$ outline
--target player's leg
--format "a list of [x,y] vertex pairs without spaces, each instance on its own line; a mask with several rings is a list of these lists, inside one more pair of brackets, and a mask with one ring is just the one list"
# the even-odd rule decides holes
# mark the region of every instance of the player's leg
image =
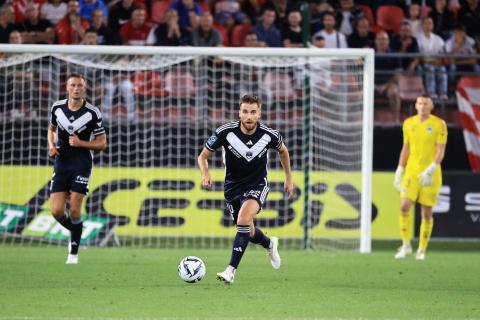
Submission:
[[72,224],[71,234],[70,253],[72,255],[77,255],[80,244],[80,241],[83,229],[83,224],[81,216],[81,210],[84,197],[84,194],[76,192],[71,192],[70,199],[70,213]]
[[402,244],[395,255],[395,259],[402,259],[412,252],[411,242],[411,235],[410,212],[415,200],[418,196],[419,188],[418,179],[406,173],[401,185],[401,191],[400,195],[401,199],[400,204],[400,210],[399,221],[400,233],[402,241]]
[[425,260],[425,253],[429,242],[433,227],[433,209],[431,206],[421,205],[421,211],[422,217],[420,229],[419,240],[419,245],[416,256],[416,260]]
[[247,199],[241,206],[238,212],[236,219],[237,232],[233,241],[231,258],[229,264],[229,265],[225,271],[217,274],[217,278],[227,283],[233,283],[235,273],[246,249],[250,238],[250,227],[254,217],[260,209],[260,204],[255,200],[251,199]]
[[69,230],[71,230],[72,226],[71,220],[69,216],[65,212],[66,208],[67,192],[55,192],[51,194],[50,198],[51,204],[51,212],[53,217],[64,227]]

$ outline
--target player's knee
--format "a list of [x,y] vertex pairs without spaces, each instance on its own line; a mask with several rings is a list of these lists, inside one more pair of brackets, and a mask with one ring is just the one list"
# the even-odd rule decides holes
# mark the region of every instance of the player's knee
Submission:
[[81,217],[81,210],[76,208],[71,208],[70,211],[70,215],[72,218],[73,219],[77,219]]
[[408,213],[410,211],[411,205],[411,204],[407,202],[402,202],[404,203],[401,203],[400,209],[402,213]]

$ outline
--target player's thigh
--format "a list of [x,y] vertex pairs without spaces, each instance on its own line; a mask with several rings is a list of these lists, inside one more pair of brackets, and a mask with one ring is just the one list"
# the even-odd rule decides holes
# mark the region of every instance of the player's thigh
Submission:
[[83,200],[85,195],[81,193],[73,192],[71,192],[70,197],[70,213],[72,218],[76,219],[80,218]]
[[420,186],[418,177],[412,174],[406,174],[402,181],[401,186],[400,198],[403,199],[409,199],[413,202],[415,202],[419,196]]
[[252,223],[255,216],[260,210],[260,206],[257,200],[253,199],[246,199],[248,200],[244,201],[239,211],[237,222],[238,225],[249,225]]
[[51,211],[53,215],[58,216],[56,215],[62,216],[64,213],[66,205],[67,196],[67,192],[53,192],[55,193],[51,193],[50,197],[51,207]]
[[426,187],[422,187],[419,193],[418,201],[421,205],[425,206],[432,207],[436,206],[441,187],[441,185],[438,185],[434,184],[434,185]]

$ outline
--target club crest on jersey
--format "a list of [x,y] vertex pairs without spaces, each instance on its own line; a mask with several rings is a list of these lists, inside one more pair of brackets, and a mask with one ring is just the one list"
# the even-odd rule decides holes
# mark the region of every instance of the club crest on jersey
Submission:
[[253,156],[253,153],[251,151],[247,151],[246,154],[246,158],[250,160]]
[[428,133],[432,133],[432,129],[433,131],[432,127],[427,127],[427,131]]
[[215,135],[212,135],[208,140],[208,144],[211,145],[213,145],[218,139],[219,138]]

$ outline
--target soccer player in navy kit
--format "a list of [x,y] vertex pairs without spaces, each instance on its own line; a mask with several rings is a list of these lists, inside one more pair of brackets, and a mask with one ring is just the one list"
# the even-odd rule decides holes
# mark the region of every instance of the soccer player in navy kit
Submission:
[[[88,184],[93,162],[92,150],[105,150],[107,145],[107,140],[100,111],[85,100],[86,82],[80,74],[71,74],[67,79],[66,89],[68,94],[68,99],[60,100],[51,105],[50,122],[48,130],[48,153],[50,157],[54,157],[54,172],[50,187],[51,212],[56,220],[71,232],[70,248],[66,264],[78,264],[78,252],[83,226],[81,218],[81,210],[84,197],[88,191]],[[68,193],[70,196],[69,203],[70,215],[66,214],[66,206]]]
[[268,149],[273,149],[279,152],[280,158],[285,174],[284,188],[289,197],[293,197],[293,185],[289,154],[282,137],[277,130],[272,129],[260,122],[261,112],[261,100],[257,96],[245,95],[240,100],[239,121],[230,122],[219,127],[208,140],[198,158],[198,163],[202,177],[202,187],[209,189],[213,183],[208,168],[208,159],[216,149],[223,147],[226,174],[224,186],[224,192],[227,206],[237,227],[237,233],[234,239],[230,263],[224,272],[217,273],[217,278],[226,283],[232,283],[239,264],[249,242],[262,245],[268,252],[273,268],[280,269],[281,261],[278,251],[278,238],[274,237],[268,238],[259,228],[254,226],[254,218],[261,210],[269,190],[267,179],[267,173]]

